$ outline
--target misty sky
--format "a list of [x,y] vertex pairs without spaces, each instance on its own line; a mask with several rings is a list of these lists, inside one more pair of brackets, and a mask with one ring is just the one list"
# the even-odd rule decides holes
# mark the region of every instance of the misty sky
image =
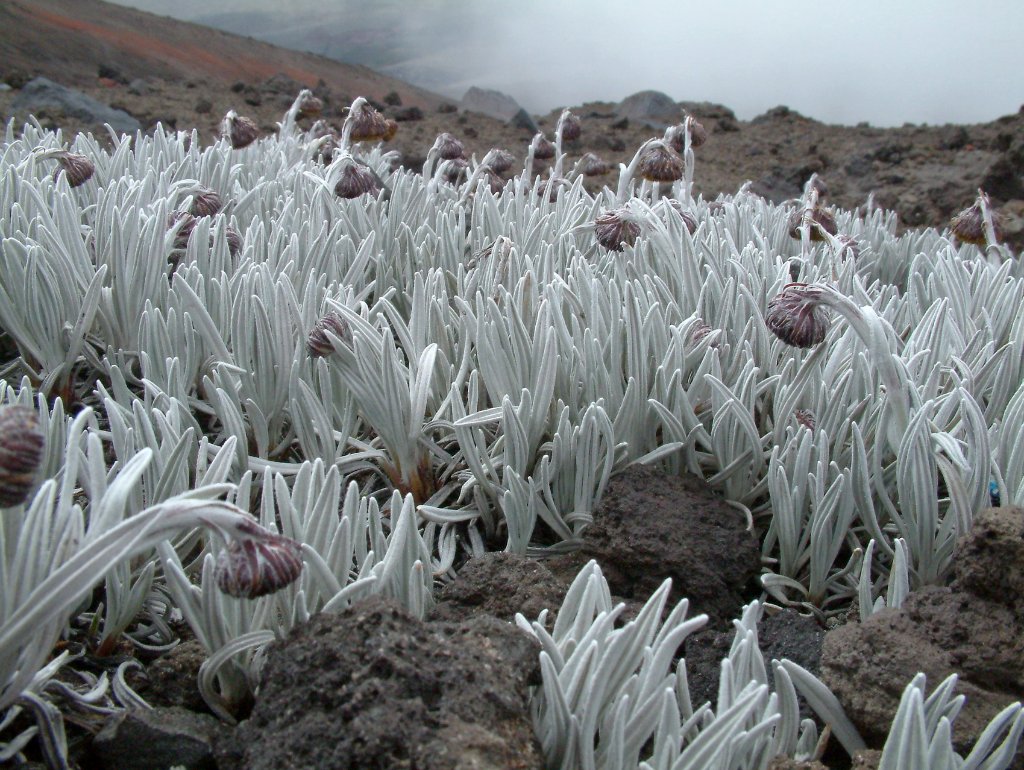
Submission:
[[728,1],[610,0],[279,0],[117,0],[146,10],[191,20],[372,66],[456,99],[471,85],[505,91],[534,113],[593,100],[615,101],[640,89],[656,88],[679,100],[720,102],[746,120],[780,103],[821,121],[850,124],[865,121],[881,126],[915,123],[980,122],[1018,111],[1024,101],[1024,4],[1017,0],[860,0],[853,2]]

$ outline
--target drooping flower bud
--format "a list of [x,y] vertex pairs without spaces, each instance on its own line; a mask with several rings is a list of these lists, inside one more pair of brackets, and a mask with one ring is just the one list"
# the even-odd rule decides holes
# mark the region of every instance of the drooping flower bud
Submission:
[[812,431],[815,429],[816,423],[815,415],[810,410],[800,409],[796,409],[794,412],[794,417],[798,423]]
[[465,159],[459,158],[448,160],[444,160],[439,167],[440,177],[450,184],[455,185],[459,184],[465,175],[469,165]]
[[192,203],[190,209],[190,213],[195,217],[213,216],[223,209],[223,202],[219,194],[215,190],[204,188],[194,194]]
[[685,148],[685,126],[682,124],[677,124],[668,127],[665,132],[663,139],[670,147],[678,153],[683,153]]
[[1000,241],[1003,237],[1000,217],[991,207],[991,203],[987,194],[979,189],[979,195],[974,204],[960,212],[951,221],[950,225],[953,235],[961,242],[984,246],[988,245],[988,237],[985,231],[985,212],[989,215],[995,241]]
[[297,102],[297,117],[301,118],[314,117],[320,115],[323,109],[323,101],[307,89],[303,89],[300,93]]
[[35,483],[44,452],[45,436],[39,427],[36,411],[26,406],[14,405],[0,408],[0,507],[12,507],[25,501]]
[[343,164],[339,181],[335,184],[335,194],[342,198],[349,199],[356,198],[364,194],[375,196],[382,188],[379,179],[369,167],[357,162],[353,161]]
[[679,200],[674,198],[662,198],[658,205],[674,210],[681,218],[690,235],[694,234],[698,226],[698,222],[693,214],[685,208]]
[[465,152],[463,144],[454,136],[446,131],[438,135],[435,143],[437,147],[438,157],[444,160],[450,160],[460,158],[465,158]]
[[574,141],[580,138],[582,132],[581,123],[578,117],[567,109],[562,115],[559,121],[563,141]]
[[652,141],[645,146],[638,160],[637,169],[638,175],[644,179],[654,182],[673,182],[682,178],[684,173],[684,163],[681,157],[663,141]]
[[232,109],[225,116],[221,124],[221,135],[229,140],[233,149],[242,149],[253,143],[259,137],[259,129],[251,119],[239,115]]
[[[835,218],[829,210],[821,206],[814,206],[810,211],[809,223],[810,241],[820,242],[828,240],[823,233],[835,236],[838,230]],[[801,236],[801,228],[803,224],[806,208],[799,208],[791,214],[789,221],[789,235],[798,240]]]
[[692,148],[697,148],[704,144],[707,138],[707,131],[703,125],[691,116],[687,116],[685,120],[685,126],[690,130],[690,143]]
[[266,533],[252,539],[232,540],[218,556],[214,575],[219,590],[232,597],[252,599],[275,592],[296,580],[301,573],[303,567],[301,545],[290,538],[271,533]]
[[382,137],[383,141],[388,142],[392,140],[396,135],[400,126],[397,121],[390,118],[385,118],[385,131]]
[[[711,334],[713,330],[702,318],[698,318],[690,332],[689,339],[691,345],[696,346]],[[719,348],[719,342],[713,339],[708,346]]]
[[[353,142],[384,140],[388,137],[390,129],[385,116],[369,104],[364,98],[360,97],[353,102],[346,122],[350,127],[349,137]],[[394,129],[397,130],[397,123]]]
[[168,216],[167,223],[167,230],[169,231],[176,228],[173,246],[174,248],[183,250],[187,248],[190,236],[196,225],[196,218],[191,214],[184,211],[174,211]]
[[307,347],[311,356],[315,358],[326,356],[336,350],[327,333],[327,331],[351,346],[353,338],[351,330],[348,324],[337,311],[329,311],[315,323],[307,336]]
[[786,285],[781,293],[769,301],[765,318],[766,326],[785,343],[802,348],[809,348],[824,341],[829,325],[829,313],[823,304],[816,298],[808,285],[803,283],[792,283]]
[[496,174],[503,174],[511,168],[515,160],[514,156],[505,149],[496,148],[489,151],[485,157],[488,165]]
[[855,237],[845,234],[837,235],[838,248],[836,254],[839,259],[849,259],[855,261],[860,257],[860,245]]
[[607,174],[610,170],[610,165],[594,153],[588,152],[583,155],[578,162],[578,168],[583,175],[589,177]]
[[73,188],[82,185],[92,177],[95,171],[95,167],[92,161],[83,154],[62,151],[54,156],[59,165],[53,176],[55,183],[63,171],[69,186]]
[[533,138],[531,145],[533,152],[533,157],[538,160],[548,160],[554,158],[555,152],[555,146],[541,133],[537,133]]
[[595,237],[599,244],[605,248],[614,251],[622,251],[625,246],[632,246],[635,242],[640,233],[640,228],[631,212],[624,207],[605,212],[597,217],[594,222]]

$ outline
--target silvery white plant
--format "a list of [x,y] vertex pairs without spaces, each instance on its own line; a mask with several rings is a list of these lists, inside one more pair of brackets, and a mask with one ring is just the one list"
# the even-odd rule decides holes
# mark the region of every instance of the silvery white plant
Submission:
[[[693,704],[687,683],[685,659],[673,660],[687,636],[707,623],[704,615],[686,619],[688,604],[685,599],[666,615],[664,611],[671,581],[666,581],[646,602],[633,620],[615,627],[624,604],[613,606],[608,585],[595,561],[578,572],[549,633],[546,609],[535,622],[517,614],[517,625],[540,641],[543,683],[534,692],[531,709],[547,768],[637,768],[641,770],[677,770],[713,768],[763,769],[778,755],[805,761],[820,758],[828,733],[819,736],[814,720],[799,718],[798,692],[850,755],[866,745],[834,695],[820,680],[792,661],[772,661],[775,691],[771,693],[756,631],[763,607],[754,601],[733,624],[736,632],[728,656],[722,660],[716,703]],[[1017,702],[993,717],[966,759],[953,750],[951,728],[965,696],[953,696],[956,676],[949,677],[925,700],[923,673],[907,684],[884,748],[880,768],[1004,768],[1009,766],[1024,728],[1024,712]]]
[[[112,137],[109,149],[87,134],[67,146],[95,163],[95,175],[78,188],[52,173],[52,153],[66,148],[61,134],[9,124],[2,144],[0,322],[22,354],[3,375],[102,408],[110,425],[81,428],[82,489],[102,495],[130,468],[138,475],[124,501],[132,516],[201,485],[239,484],[238,507],[261,495],[268,528],[289,509],[286,490],[336,487],[358,476],[366,503],[403,532],[386,571],[408,583],[405,600],[421,607],[431,575],[449,575],[465,557],[495,545],[532,553],[573,548],[614,472],[637,460],[704,475],[764,533],[765,587],[775,601],[829,616],[857,599],[865,609],[884,582],[894,602],[906,586],[942,581],[950,571],[952,547],[995,486],[1005,502],[1021,501],[1024,487],[1020,434],[1024,279],[1017,264],[988,258],[934,230],[895,235],[895,218],[877,208],[835,214],[860,251],[790,235],[790,211],[742,191],[713,203],[691,198],[687,173],[670,188],[635,183],[627,165],[617,189],[588,194],[579,180],[564,186],[523,173],[495,192],[477,166],[461,189],[430,174],[393,171],[391,155],[345,139],[343,150],[367,165],[388,189],[348,201],[333,194],[340,163],[325,168],[312,159],[315,139],[286,117],[278,134],[236,151],[226,139],[203,148],[194,132]],[[166,589],[150,553],[112,570],[107,585],[115,601],[84,609],[111,636],[130,628],[139,607],[138,643],[159,644]],[[228,700],[249,690],[263,642],[283,629],[246,609],[213,634],[204,692]],[[806,352],[782,343],[765,325],[774,299],[794,280],[808,286],[791,310],[814,304],[840,316]],[[294,618],[360,580],[361,571],[317,569],[322,580],[274,600]],[[638,228],[636,241],[619,252],[601,247],[592,224],[604,211],[626,205]],[[330,311],[350,325],[352,341],[333,338],[329,355],[311,356],[305,336]],[[226,205],[214,215],[198,217],[185,244],[168,221],[191,207],[203,188],[215,191]],[[62,434],[63,401],[50,408],[23,388],[16,399],[34,404],[49,434]],[[45,477],[58,477],[66,450],[48,448]],[[755,713],[767,695],[754,686],[737,713]],[[181,564],[179,602],[186,602],[182,579],[202,572],[198,564]],[[188,538],[163,546],[184,559]],[[698,222],[694,233],[665,194]],[[105,467],[107,448],[113,448],[117,467]],[[130,466],[137,451],[152,459]]]

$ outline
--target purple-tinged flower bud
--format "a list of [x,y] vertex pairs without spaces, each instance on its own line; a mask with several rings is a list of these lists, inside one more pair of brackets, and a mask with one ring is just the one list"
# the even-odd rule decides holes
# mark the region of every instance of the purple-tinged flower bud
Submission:
[[323,101],[307,89],[304,89],[300,94],[298,101],[298,105],[297,118],[303,118],[314,117],[320,115],[323,109]]
[[174,241],[174,248],[183,250],[187,248],[190,236],[196,225],[196,218],[191,214],[184,211],[174,211],[168,216],[167,223],[167,231],[177,228]]
[[690,235],[694,234],[698,226],[697,220],[691,212],[685,209],[680,201],[674,198],[662,198],[661,205],[672,208],[681,218]]
[[382,137],[383,141],[388,142],[392,140],[396,135],[400,126],[397,121],[388,117],[385,121],[385,131]]
[[0,508],[18,505],[26,500],[34,485],[44,453],[45,437],[40,428],[35,410],[25,406],[14,405],[0,408]]
[[552,203],[557,202],[559,191],[571,189],[572,185],[568,180],[562,177],[553,177],[547,181],[538,188],[538,195],[543,196],[547,191],[547,199]]
[[465,159],[459,158],[448,160],[444,160],[439,167],[440,177],[450,184],[455,185],[459,184],[465,175],[469,164]]
[[[825,207],[816,206],[810,210],[809,227],[811,241],[820,242],[827,240],[823,233],[835,236],[838,230],[834,216]],[[801,229],[806,208],[799,208],[791,214],[789,221],[789,235],[798,240],[801,236]]]
[[685,127],[682,123],[670,126],[666,130],[663,139],[670,147],[678,153],[683,153],[685,148]]
[[563,141],[574,141],[580,138],[582,132],[580,119],[572,112],[566,111],[560,119],[561,133]]
[[765,318],[766,326],[785,343],[802,348],[809,348],[824,341],[829,325],[829,314],[824,306],[816,297],[807,284],[801,283],[786,284],[781,293],[769,301]]
[[589,177],[607,174],[610,170],[610,165],[594,153],[588,152],[583,155],[578,162],[578,168],[583,175]]
[[[699,318],[691,329],[689,337],[690,344],[695,347],[712,333],[713,329],[701,318]],[[719,343],[716,339],[708,343],[712,347],[719,348]]]
[[[351,128],[350,137],[353,142],[384,140],[394,135],[384,115],[374,108],[364,99],[357,99],[353,104],[346,122],[350,123]],[[397,131],[397,122],[393,130]]]
[[985,210],[991,218],[992,231],[996,241],[1001,241],[1003,236],[1000,217],[991,207],[991,203],[987,195],[979,189],[979,195],[975,203],[958,214],[951,220],[950,226],[953,234],[960,242],[978,245],[983,247],[988,245],[988,238],[985,231]]
[[533,138],[531,145],[533,152],[533,157],[538,160],[548,160],[554,158],[555,152],[555,146],[541,133],[537,133]]
[[328,331],[348,345],[352,345],[353,337],[349,325],[340,314],[334,311],[329,311],[315,323],[307,336],[307,347],[312,357],[324,357],[333,352],[335,348],[327,333]]
[[249,118],[237,115],[235,111],[231,109],[225,116],[221,124],[221,135],[229,140],[233,149],[242,149],[253,143],[259,136],[259,130],[255,123]]
[[195,217],[215,216],[223,207],[223,202],[219,194],[215,190],[203,188],[194,195],[190,209],[190,213]]
[[447,132],[440,133],[436,140],[438,155],[441,159],[446,160],[465,158],[465,154],[464,145],[454,136]]
[[845,234],[837,235],[838,248],[835,256],[841,259],[849,259],[855,261],[860,257],[860,245],[855,237]]
[[491,193],[498,196],[504,189],[505,185],[505,180],[501,177],[489,167],[486,167],[483,173],[483,178],[486,182]]
[[244,245],[242,236],[233,226],[229,225],[225,229],[225,238],[227,242],[229,253],[231,257],[237,257]]
[[697,148],[704,144],[707,138],[707,131],[703,125],[691,116],[687,116],[685,120],[685,125],[689,128],[690,134],[690,144],[692,148]]
[[55,171],[53,177],[55,183],[63,171],[69,186],[73,188],[82,185],[92,177],[95,171],[95,165],[86,155],[62,151],[54,156],[60,166]]
[[638,175],[644,179],[654,182],[673,182],[682,178],[684,173],[684,163],[681,157],[663,141],[652,141],[645,146],[638,160],[637,169]]
[[232,541],[218,555],[214,576],[219,590],[229,596],[251,599],[278,591],[298,578],[303,568],[301,545],[292,539],[272,533],[266,533],[259,537]]
[[375,196],[382,189],[378,178],[369,167],[357,162],[344,163],[339,181],[335,184],[335,194],[342,198],[351,199],[356,198],[364,194]]
[[634,220],[632,213],[628,209],[618,208],[603,213],[596,218],[594,222],[595,237],[599,244],[605,248],[614,251],[622,251],[625,246],[632,246],[635,242],[640,233],[640,227]]
[[816,425],[816,419],[814,414],[810,410],[800,409],[796,409],[794,412],[794,417],[798,423],[813,431]]
[[808,188],[817,192],[819,199],[827,197],[829,193],[829,189],[825,180],[816,173],[813,173],[807,184]]
[[492,170],[497,174],[502,174],[510,169],[515,161],[515,157],[509,151],[502,149],[496,148],[488,151],[488,164]]

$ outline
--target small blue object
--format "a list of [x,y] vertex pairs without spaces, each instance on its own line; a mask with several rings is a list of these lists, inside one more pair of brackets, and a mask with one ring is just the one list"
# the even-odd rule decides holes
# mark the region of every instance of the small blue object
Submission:
[[1001,504],[1001,500],[999,490],[997,483],[994,480],[989,483],[989,493],[992,507],[999,507]]

